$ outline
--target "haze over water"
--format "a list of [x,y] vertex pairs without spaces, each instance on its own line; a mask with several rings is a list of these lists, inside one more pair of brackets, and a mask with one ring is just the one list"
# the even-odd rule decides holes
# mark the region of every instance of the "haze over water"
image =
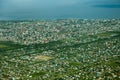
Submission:
[[18,19],[22,20],[29,19],[53,19],[70,18],[80,18],[87,19],[85,18],[91,19],[114,18],[120,18],[120,0],[88,0],[0,0],[0,20],[14,20]]

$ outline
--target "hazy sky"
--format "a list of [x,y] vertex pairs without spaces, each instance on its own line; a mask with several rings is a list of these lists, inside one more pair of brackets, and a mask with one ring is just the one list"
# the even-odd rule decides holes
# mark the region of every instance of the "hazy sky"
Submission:
[[120,18],[120,0],[88,0],[0,0],[0,17],[1,21],[3,19],[33,19],[56,18]]

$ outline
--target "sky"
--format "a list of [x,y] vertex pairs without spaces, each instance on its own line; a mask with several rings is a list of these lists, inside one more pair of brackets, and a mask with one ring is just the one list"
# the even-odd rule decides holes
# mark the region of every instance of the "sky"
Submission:
[[68,18],[120,18],[120,0],[0,0],[0,20],[4,20],[21,19],[45,19]]

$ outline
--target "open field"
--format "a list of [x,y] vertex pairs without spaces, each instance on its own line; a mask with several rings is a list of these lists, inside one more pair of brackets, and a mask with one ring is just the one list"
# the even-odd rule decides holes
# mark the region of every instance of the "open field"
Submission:
[[59,20],[37,21],[1,21],[0,24],[0,80],[119,80],[120,78],[120,19],[103,20],[71,19],[64,19],[63,20]]

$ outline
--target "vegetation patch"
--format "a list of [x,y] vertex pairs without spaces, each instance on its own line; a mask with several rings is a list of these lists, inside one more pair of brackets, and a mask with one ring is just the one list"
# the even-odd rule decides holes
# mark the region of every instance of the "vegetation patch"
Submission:
[[38,55],[33,58],[36,60],[47,61],[53,59],[52,57],[43,55]]
[[116,36],[120,34],[120,32],[114,31],[107,31],[109,32],[100,33],[96,35],[97,37],[102,38],[111,37]]
[[0,51],[3,51],[16,49],[21,48],[24,46],[10,41],[0,41]]
[[5,45],[0,44],[0,48],[7,48],[9,46]]
[[38,77],[46,74],[46,72],[40,71],[38,72],[36,72],[30,75],[33,77]]
[[69,65],[74,66],[80,66],[82,64],[79,62],[70,62]]

